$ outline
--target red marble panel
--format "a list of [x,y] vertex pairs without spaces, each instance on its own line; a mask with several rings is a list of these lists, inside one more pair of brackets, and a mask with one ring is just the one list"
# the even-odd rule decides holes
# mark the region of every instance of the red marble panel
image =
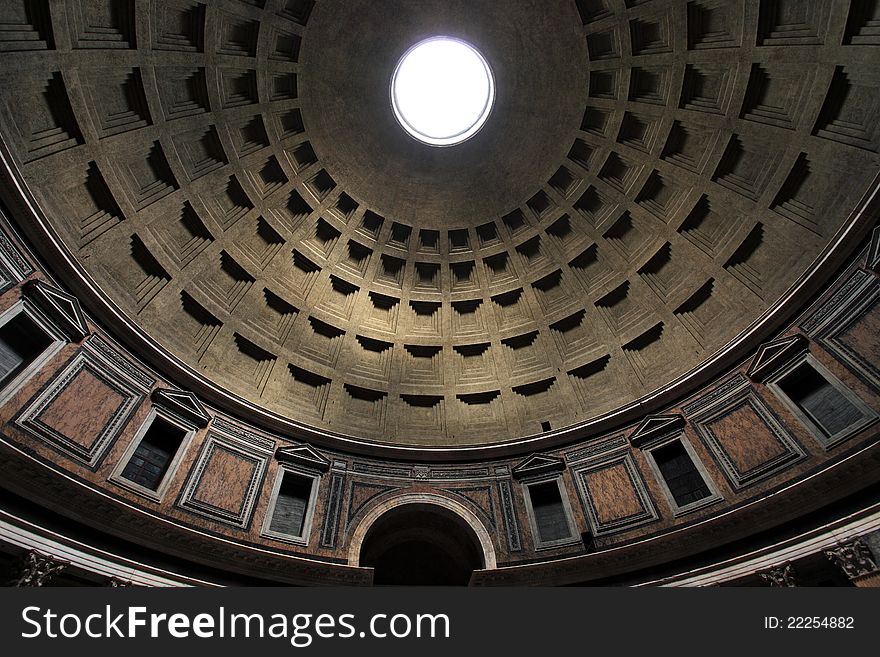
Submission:
[[257,465],[254,461],[221,446],[217,446],[210,455],[192,497],[195,501],[236,514],[241,508]]
[[744,405],[727,415],[711,422],[712,432],[739,472],[747,472],[785,454],[787,451],[760,416],[748,405]]
[[126,399],[87,369],[81,369],[64,389],[43,409],[38,418],[40,422],[88,450],[100,436],[102,430],[124,403]]
[[618,463],[604,469],[593,471],[583,477],[588,489],[598,520],[603,524],[611,523],[621,519],[644,513],[644,509],[625,467],[624,463]]

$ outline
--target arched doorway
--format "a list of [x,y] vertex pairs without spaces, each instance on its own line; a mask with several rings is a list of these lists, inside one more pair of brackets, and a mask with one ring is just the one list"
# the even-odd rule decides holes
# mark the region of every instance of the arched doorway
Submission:
[[474,570],[485,568],[485,561],[481,541],[468,523],[451,510],[434,504],[412,503],[392,508],[376,519],[367,530],[360,548],[359,561],[361,566],[374,568],[374,585],[466,586]]

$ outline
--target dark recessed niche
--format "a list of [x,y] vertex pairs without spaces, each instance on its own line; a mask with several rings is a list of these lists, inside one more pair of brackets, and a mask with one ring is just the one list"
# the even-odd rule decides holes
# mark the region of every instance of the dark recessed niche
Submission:
[[262,199],[266,199],[288,182],[287,175],[274,155],[266,159],[260,169],[247,174]]
[[290,152],[291,162],[297,175],[305,169],[318,162],[317,156],[310,142],[306,141],[298,145]]
[[337,211],[342,217],[343,219],[348,220],[357,210],[359,206],[357,202],[344,192],[340,194],[340,195],[334,206]]
[[190,3],[166,6],[154,5],[154,45],[155,49],[188,52],[204,52],[204,40],[206,7],[205,3]]
[[601,31],[591,33],[587,35],[587,46],[590,60],[614,59],[620,57],[616,27],[612,27]]
[[624,351],[642,351],[660,340],[664,331],[664,324],[660,322],[628,343],[621,346]]
[[361,222],[360,230],[365,233],[376,239],[378,237],[385,220],[382,216],[370,210],[367,210],[364,215]]
[[521,210],[517,209],[502,217],[502,221],[509,232],[513,235],[529,226],[524,214]]
[[562,165],[548,182],[549,186],[562,196],[567,197],[575,191],[581,182],[581,178],[577,177],[566,167]]
[[307,187],[319,201],[325,199],[336,187],[336,181],[322,168],[319,172],[306,183]]
[[476,233],[480,242],[481,246],[487,246],[498,242],[499,240],[497,229],[493,221],[476,227]]
[[387,392],[371,390],[348,384],[344,384],[344,387],[347,393],[353,398],[358,400],[371,402],[374,403],[379,401],[387,396]]
[[546,392],[552,388],[556,381],[555,376],[547,379],[519,386],[514,386],[513,389],[515,393],[525,397],[534,396]]
[[270,59],[292,62],[298,62],[302,39],[298,34],[282,31],[278,31],[275,36],[274,41],[274,48],[270,55]]
[[276,73],[271,76],[269,100],[274,102],[285,100],[292,100],[298,98],[298,76],[294,73]]
[[539,220],[543,218],[556,207],[554,203],[545,192],[539,190],[526,204]]
[[671,52],[672,48],[671,40],[672,34],[669,12],[658,16],[635,18],[629,22],[632,50],[633,55],[644,55]]
[[468,261],[466,262],[454,263],[450,265],[450,270],[452,277],[452,281],[453,289],[475,286],[475,261]]
[[0,52],[11,51],[55,50],[55,46],[48,0],[6,0],[5,12],[0,20],[0,35]]
[[880,4],[875,0],[853,0],[850,5],[850,11],[846,26],[844,42],[849,45],[880,45],[880,31],[878,27],[880,23]]
[[240,353],[258,362],[269,361],[274,361],[276,356],[262,348],[238,333],[234,333],[234,339],[236,346]]
[[233,134],[235,138],[239,157],[243,157],[268,146],[269,144],[269,139],[262,116],[258,114],[242,122],[238,123],[238,128]]
[[581,130],[604,137],[606,132],[606,128],[608,124],[608,112],[595,107],[587,107],[585,110],[582,119],[581,126]]
[[292,109],[278,114],[278,122],[280,130],[280,138],[285,139],[300,134],[305,131],[300,109]]
[[415,287],[434,289],[439,289],[440,283],[440,264],[427,263],[415,262]]
[[70,23],[73,32],[74,48],[93,49],[134,49],[138,46],[135,39],[136,23],[135,0],[106,0],[102,2],[85,3],[77,12],[68,12],[72,15]]
[[512,278],[508,270],[509,255],[505,251],[488,257],[483,260],[489,274],[491,283],[497,283],[509,278]]
[[305,200],[298,191],[292,190],[289,195],[286,207],[287,213],[291,220],[291,228],[296,226],[304,219],[311,214],[312,208]]
[[549,235],[563,241],[567,240],[573,233],[570,217],[566,214],[559,218],[544,231]]
[[764,241],[764,226],[759,221],[746,237],[724,265],[725,269],[748,263],[749,261]]
[[288,364],[288,368],[292,377],[298,381],[314,388],[319,388],[331,383],[330,379],[308,371],[292,364]]
[[569,262],[569,266],[576,269],[586,269],[598,262],[598,244],[592,244],[571,261]]
[[400,396],[406,405],[418,408],[432,408],[443,402],[443,396],[413,395],[407,395],[405,394]]
[[591,71],[589,75],[589,96],[593,98],[600,98],[610,100],[617,100],[618,74],[616,70],[608,70],[606,71]]
[[293,250],[292,253],[293,263],[295,268],[304,274],[313,274],[321,271],[321,267],[306,257],[297,250]]
[[584,25],[606,17],[611,15],[612,13],[607,4],[610,0],[576,0],[576,6],[582,22]]
[[672,250],[670,242],[666,242],[637,272],[641,275],[656,275],[660,273],[662,269],[670,263],[672,258]]
[[661,105],[665,105],[669,89],[669,83],[671,76],[671,67],[637,67],[633,66],[631,70],[629,93],[629,100],[638,102]]
[[687,313],[694,313],[708,301],[712,296],[715,284],[714,278],[711,278],[699,288],[687,299],[678,307],[674,310],[674,314],[679,315]]
[[384,282],[392,283],[399,287],[403,281],[403,275],[406,263],[404,260],[383,254],[380,260],[380,269],[378,280]]
[[280,15],[303,26],[307,24],[310,16],[315,4],[315,0],[283,0],[279,12]]
[[399,304],[400,300],[396,298],[372,292],[369,295],[371,302],[375,309],[381,310],[386,312],[390,311]]
[[501,391],[491,391],[478,393],[457,395],[456,398],[463,403],[469,406],[482,406],[490,404],[501,395]]
[[600,358],[569,371],[568,374],[580,379],[587,379],[605,370],[610,362],[611,356],[609,355],[605,355]]
[[439,252],[439,231],[433,230],[423,230],[425,229],[419,231],[419,251],[432,252]]
[[230,13],[221,12],[218,21],[219,45],[218,52],[225,55],[249,57],[255,57],[260,24],[258,20],[249,20]]
[[561,270],[557,270],[532,283],[533,287],[543,292],[551,292],[556,288],[560,287],[562,280],[562,274]]
[[364,276],[373,253],[371,249],[353,240],[349,240],[347,247],[347,258],[345,262],[348,269],[355,272],[360,276]]
[[574,143],[568,154],[568,158],[579,165],[589,172],[591,163],[595,150],[594,148],[581,139],[577,138]]
[[507,308],[515,306],[519,303],[522,296],[522,289],[512,290],[512,291],[494,296],[490,299],[497,305],[503,308]]
[[480,344],[457,345],[453,347],[454,351],[464,357],[469,358],[473,358],[480,357],[487,353],[491,346],[491,343],[478,343]]
[[257,70],[247,69],[218,69],[223,109],[258,103]]
[[319,218],[315,225],[313,242],[318,246],[325,256],[329,256],[338,239],[341,234],[339,231],[323,218]]
[[595,306],[599,308],[612,308],[618,305],[626,299],[628,295],[630,285],[629,281],[624,281],[622,284],[595,302]]
[[404,249],[408,248],[412,230],[411,226],[408,226],[394,222],[392,225],[389,241],[393,245]]
[[454,230],[450,230],[448,234],[450,251],[466,251],[470,249],[470,243],[467,229],[458,229]]
[[538,258],[541,254],[541,243],[539,235],[532,238],[521,244],[516,247],[516,251],[527,261],[532,261]]
[[416,315],[423,317],[431,317],[440,309],[440,304],[435,302],[410,301],[410,306]]

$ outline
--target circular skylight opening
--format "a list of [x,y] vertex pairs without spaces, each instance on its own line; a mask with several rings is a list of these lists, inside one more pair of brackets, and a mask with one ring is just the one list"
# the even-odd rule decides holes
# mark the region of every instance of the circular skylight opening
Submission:
[[495,97],[494,79],[487,61],[472,45],[452,37],[434,37],[417,43],[405,53],[396,67],[391,86],[392,107],[398,122],[415,139],[433,146],[452,146],[463,142],[476,134],[485,124],[491,112]]

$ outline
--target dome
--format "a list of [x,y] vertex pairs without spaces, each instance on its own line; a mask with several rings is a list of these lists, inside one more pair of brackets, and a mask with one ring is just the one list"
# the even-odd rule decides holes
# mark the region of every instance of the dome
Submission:
[[[752,361],[761,346],[791,335],[804,309],[832,287],[869,239],[878,166],[877,14],[863,3],[684,0],[424,0],[418,3],[357,0],[274,0],[67,2],[12,0],[0,15],[4,203],[54,282],[77,298],[90,318],[142,366],[207,406],[263,430],[341,454],[437,463],[516,457],[579,445],[672,413]],[[413,127],[394,85],[408,55],[424,43],[458,43],[481,64],[482,93],[470,122],[438,137]],[[809,451],[783,440],[779,458],[798,462]],[[856,357],[864,371],[876,372],[874,354]],[[877,406],[872,387],[861,400]]]

